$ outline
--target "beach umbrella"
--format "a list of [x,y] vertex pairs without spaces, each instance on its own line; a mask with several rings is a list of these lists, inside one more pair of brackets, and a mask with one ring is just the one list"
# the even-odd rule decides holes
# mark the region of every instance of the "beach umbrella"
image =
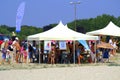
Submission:
[[97,44],[97,48],[102,48],[113,49],[113,46],[111,44],[104,42],[99,42],[101,43]]

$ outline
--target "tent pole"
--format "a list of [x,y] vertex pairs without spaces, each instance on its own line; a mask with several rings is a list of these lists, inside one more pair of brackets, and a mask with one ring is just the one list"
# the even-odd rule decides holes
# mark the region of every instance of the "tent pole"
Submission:
[[40,41],[39,42],[39,65],[40,63],[40,56],[41,52]]
[[96,58],[97,54],[96,56],[97,52],[96,54],[97,47],[96,40],[95,41],[95,62],[96,64],[97,56]]
[[29,50],[28,52],[29,48],[29,40],[27,40],[27,63],[29,63]]
[[75,39],[73,42],[73,62],[75,65]]

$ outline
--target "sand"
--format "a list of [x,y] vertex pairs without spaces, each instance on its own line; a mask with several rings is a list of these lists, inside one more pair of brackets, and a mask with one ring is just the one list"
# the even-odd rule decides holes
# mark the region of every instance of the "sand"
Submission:
[[0,80],[120,80],[120,54],[119,54],[115,56],[110,58],[110,63],[106,63],[90,64],[83,64],[79,65],[75,64],[77,65],[72,64],[68,65],[70,64],[62,64],[64,65],[58,64],[53,65],[45,64],[10,64],[0,65]]
[[50,68],[34,69],[26,69],[18,70],[20,69],[14,70],[10,70],[0,71],[0,80],[119,80],[120,78],[120,67],[118,66],[79,66],[77,67],[68,67]]

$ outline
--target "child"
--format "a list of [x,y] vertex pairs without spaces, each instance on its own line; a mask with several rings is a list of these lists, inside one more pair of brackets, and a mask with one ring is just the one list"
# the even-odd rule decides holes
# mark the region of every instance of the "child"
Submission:
[[9,65],[10,63],[10,58],[11,60],[10,51],[8,49],[6,55],[6,60],[8,63]]
[[23,53],[24,63],[28,62],[27,61],[27,52],[25,48],[23,49]]
[[2,64],[4,64],[5,63],[6,55],[7,52],[5,48],[2,48]]
[[23,45],[20,49],[19,60],[21,62],[23,62],[23,54],[24,48]]

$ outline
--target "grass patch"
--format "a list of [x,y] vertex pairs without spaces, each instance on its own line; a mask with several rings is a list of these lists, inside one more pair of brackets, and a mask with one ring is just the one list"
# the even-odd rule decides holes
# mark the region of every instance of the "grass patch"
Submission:
[[112,63],[108,64],[108,66],[120,66],[120,64],[115,63]]
[[54,65],[50,64],[33,64],[35,63],[29,64],[16,64],[4,65],[0,65],[0,71],[9,70],[16,70],[21,69],[19,70],[25,69],[29,69],[27,70],[32,69],[37,69],[50,68],[57,68],[70,67],[78,67],[91,66],[120,66],[120,64],[118,63],[113,62],[109,62],[107,63],[93,63],[79,64],[52,64]]

